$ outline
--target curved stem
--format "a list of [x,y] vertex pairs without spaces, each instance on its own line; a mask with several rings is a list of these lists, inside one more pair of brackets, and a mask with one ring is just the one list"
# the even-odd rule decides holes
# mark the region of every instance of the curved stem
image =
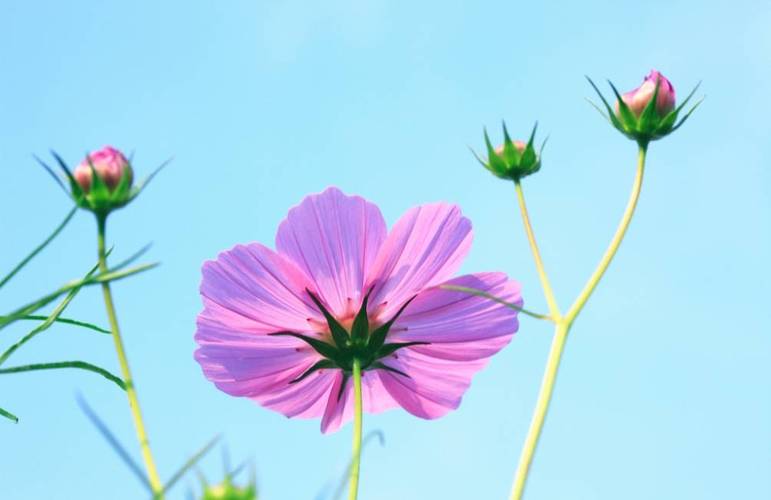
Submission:
[[547,275],[545,269],[530,221],[521,184],[518,179],[515,184],[520,210],[528,239],[535,262],[538,273],[549,309],[551,317],[555,322],[560,320],[561,315],[554,293]]
[[511,499],[518,500],[522,498],[531,465],[544,423],[549,407],[564,347],[570,327],[563,321],[556,325],[555,332],[552,342],[536,405],[521,453],[512,488]]
[[647,149],[647,145],[640,145],[638,156],[637,171],[631,194],[625,212],[610,244],[597,267],[570,309],[564,317],[560,316],[533,237],[525,206],[520,183],[516,183],[524,221],[546,297],[556,324],[555,331],[535,409],[521,454],[511,493],[511,500],[521,500],[527,480],[530,468],[550,404],[567,336],[577,316],[584,306],[601,279],[618,250],[631,221],[641,192]]
[[353,457],[350,471],[349,486],[349,500],[356,500],[358,497],[358,491],[361,451],[363,410],[362,406],[361,363],[359,359],[354,358],[353,363],[352,375],[354,387],[355,406],[352,453]]
[[[103,282],[102,287],[103,295],[111,331],[123,378],[126,386],[126,390],[140,448],[147,472],[150,485],[154,495],[153,499],[161,499],[163,489],[150,448],[148,439],[140,409],[139,403],[118,324],[109,282]],[[100,272],[104,273],[108,272],[105,247],[105,230],[106,216],[97,214],[98,230],[98,251]]]
[[643,179],[647,149],[647,145],[640,145],[638,153],[638,159],[636,175],[631,194],[627,206],[617,229],[610,244],[597,267],[566,315],[566,320],[569,324],[573,322],[582,309],[602,278],[610,263],[617,252],[632,219],[640,195]]

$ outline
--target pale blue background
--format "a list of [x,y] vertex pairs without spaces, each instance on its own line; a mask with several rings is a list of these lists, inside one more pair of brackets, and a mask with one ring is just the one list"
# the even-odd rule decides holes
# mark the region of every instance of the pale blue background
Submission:
[[[526,135],[537,118],[549,139],[542,171],[524,185],[546,262],[563,307],[574,297],[602,253],[622,211],[633,176],[635,145],[617,134],[582,100],[593,93],[582,76],[611,77],[623,90],[635,87],[652,66],[667,74],[683,97],[700,79],[707,102],[677,134],[653,145],[639,214],[620,253],[570,338],[551,413],[532,473],[527,499],[768,499],[771,495],[771,346],[769,332],[771,187],[768,100],[771,75],[771,7],[764,1],[705,2],[389,2],[385,0],[125,2],[3,1],[0,5],[0,235],[0,268],[7,270],[59,223],[69,202],[32,158],[54,147],[70,162],[107,143],[134,152],[140,178],[171,155],[175,161],[135,203],[111,218],[110,235],[118,259],[153,241],[149,258],[164,262],[158,270],[115,286],[117,304],[156,456],[164,478],[214,433],[223,432],[234,460],[254,458],[264,500],[310,500],[344,468],[349,452],[350,426],[333,436],[320,435],[317,421],[289,421],[246,400],[227,397],[204,379],[192,357],[200,262],[238,242],[271,242],[279,220],[306,194],[334,185],[378,203],[390,223],[410,206],[440,199],[459,203],[475,225],[475,244],[464,271],[504,270],[523,282],[527,305],[542,311],[545,306],[517,214],[512,186],[488,175],[472,158],[466,146],[481,147],[483,125],[499,138],[499,120],[505,118],[514,134]],[[552,335],[548,325],[525,318],[516,339],[475,380],[459,410],[436,422],[421,421],[400,410],[366,419],[366,429],[384,431],[387,446],[372,445],[365,451],[361,499],[506,499]],[[136,447],[124,395],[95,375],[77,370],[0,377],[0,405],[22,417],[18,425],[0,420],[0,496],[4,499],[144,499],[143,490],[77,408],[74,395],[80,390],[134,454]],[[83,212],[52,247],[0,294],[3,312],[80,274],[95,261],[95,226]],[[57,326],[20,351],[11,364],[82,358],[118,370],[109,337]],[[67,314],[105,324],[100,295],[92,288],[79,297]],[[221,455],[215,451],[202,465],[211,480],[221,475]],[[29,324],[0,331],[0,348],[22,335]],[[183,498],[192,476],[170,497]]]

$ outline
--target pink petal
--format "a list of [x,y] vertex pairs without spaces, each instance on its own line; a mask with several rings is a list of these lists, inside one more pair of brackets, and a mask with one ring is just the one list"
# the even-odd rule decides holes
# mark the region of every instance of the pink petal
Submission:
[[198,316],[195,339],[199,346],[195,356],[205,374],[218,388],[231,395],[250,397],[265,406],[290,416],[320,416],[323,412],[323,404],[318,404],[332,384],[331,374],[322,370],[295,384],[290,383],[322,358],[303,341],[295,338],[269,334],[287,330],[316,336],[314,325],[323,321],[315,307],[310,303],[304,288],[310,284],[309,279],[290,261],[258,243],[245,246],[237,246],[219,255],[217,259],[204,263],[201,287],[204,309]]
[[354,315],[360,307],[364,282],[378,250],[385,238],[386,226],[378,207],[360,197],[344,195],[338,188],[330,188],[320,194],[308,196],[297,206],[291,209],[279,228],[276,237],[277,251],[290,259],[316,283],[311,288],[316,291],[338,319]]
[[381,248],[369,277],[367,287],[375,285],[375,290],[370,300],[373,308],[381,307],[376,313],[383,321],[393,316],[401,305],[423,289],[435,285],[444,281],[457,271],[470,248],[472,237],[471,222],[461,215],[459,207],[443,203],[437,203],[416,207],[410,210],[395,224]]
[[[433,288],[418,295],[394,325],[386,342],[422,341],[430,344],[407,347],[382,360],[385,365],[406,373],[409,377],[381,370],[380,374],[384,385],[396,401],[409,412],[424,418],[437,418],[458,406],[475,373],[484,367],[490,357],[507,345],[518,328],[517,311],[487,299],[460,292]],[[445,283],[479,289],[512,303],[522,304],[519,284],[510,280],[502,273],[482,273],[458,277]]]
[[[340,371],[327,401],[327,407],[321,422],[321,429],[323,433],[335,432],[352,419],[354,411],[354,400],[353,379],[348,380],[342,395],[338,398],[343,375]],[[380,377],[380,371],[365,371],[362,375],[362,392],[363,408],[366,413],[375,414],[400,406],[385,388]]]

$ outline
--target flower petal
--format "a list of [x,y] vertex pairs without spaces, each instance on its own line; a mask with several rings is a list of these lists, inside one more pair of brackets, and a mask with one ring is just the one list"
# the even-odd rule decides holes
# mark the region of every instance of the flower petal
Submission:
[[[385,365],[405,373],[410,377],[380,370],[383,383],[395,400],[410,413],[423,418],[437,418],[458,406],[475,373],[484,367],[490,357],[507,345],[518,328],[517,311],[485,298],[475,296],[462,292],[433,288],[418,295],[395,323],[386,342],[428,342],[428,344],[406,347],[383,359]],[[482,273],[458,277],[445,283],[479,289],[513,303],[522,304],[519,283],[509,280],[504,273]]]
[[308,196],[297,206],[291,209],[279,228],[276,237],[276,247],[279,253],[289,258],[315,282],[314,288],[336,317],[341,318],[353,315],[360,307],[365,279],[380,247],[386,236],[386,224],[377,206],[357,196],[347,196],[336,188],[330,188],[320,194]]
[[405,213],[393,227],[381,248],[368,280],[368,288],[371,284],[376,286],[370,302],[372,308],[381,319],[387,319],[393,316],[401,305],[424,289],[444,281],[457,271],[470,248],[472,237],[471,222],[461,215],[459,207],[443,203],[436,203],[416,207]]
[[[354,412],[354,397],[353,380],[349,378],[341,395],[340,390],[343,379],[342,371],[340,372],[329,395],[321,426],[322,433],[330,433],[335,432],[352,419]],[[366,413],[376,414],[400,406],[385,388],[381,380],[379,371],[363,371],[362,376],[362,392],[363,408]]]
[[313,325],[324,321],[304,290],[311,283],[303,272],[287,259],[259,244],[246,245],[240,245],[220,254],[216,260],[206,262],[203,267],[203,278],[200,289],[205,309],[198,315],[195,339],[199,346],[195,356],[205,374],[218,388],[231,395],[249,397],[263,405],[290,416],[319,416],[323,413],[325,396],[332,384],[331,375],[318,372],[297,383],[291,383],[322,357],[302,340],[291,337],[269,335],[281,331],[290,331],[316,335]]

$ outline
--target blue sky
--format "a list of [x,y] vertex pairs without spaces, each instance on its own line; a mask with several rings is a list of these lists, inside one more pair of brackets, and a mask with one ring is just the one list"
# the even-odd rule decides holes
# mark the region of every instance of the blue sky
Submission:
[[[610,78],[622,89],[634,88],[653,66],[669,77],[682,97],[700,80],[707,101],[678,133],[652,145],[640,210],[614,264],[571,333],[552,409],[533,469],[527,499],[757,499],[771,497],[771,341],[770,337],[771,145],[768,140],[768,82],[771,78],[771,6],[752,1],[718,2],[404,2],[336,0],[325,2],[11,2],[0,5],[0,179],[0,268],[8,269],[45,236],[68,211],[68,201],[32,158],[54,148],[73,164],[88,150],[111,144],[134,153],[138,177],[172,156],[175,161],[134,204],[111,217],[109,235],[118,259],[153,241],[148,258],[163,262],[159,269],[115,286],[116,300],[157,460],[165,478],[214,433],[222,433],[233,460],[253,459],[264,500],[311,499],[343,470],[349,455],[350,426],[331,436],[320,435],[317,421],[294,421],[218,391],[203,377],[192,356],[201,262],[238,242],[272,242],[278,222],[305,195],[333,184],[378,203],[390,224],[410,206],[439,199],[459,203],[475,225],[475,243],[463,271],[503,270],[523,283],[525,300],[532,309],[546,310],[516,208],[513,187],[480,169],[466,147],[481,148],[483,125],[496,136],[502,118],[513,134],[527,135],[536,119],[549,138],[541,172],[524,183],[534,224],[561,305],[570,303],[600,257],[621,214],[633,177],[635,146],[610,128],[583,99],[593,94],[583,77]],[[386,446],[370,445],[364,453],[362,500],[506,498],[552,336],[548,325],[525,318],[516,339],[476,377],[459,410],[432,423],[395,411],[365,419],[365,429],[383,431]],[[133,453],[136,448],[124,394],[89,372],[66,371],[1,376],[0,405],[20,415],[20,424],[0,422],[3,499],[142,498],[142,489],[78,409],[74,394],[81,392]],[[52,246],[0,294],[0,310],[5,311],[83,273],[95,260],[95,224],[82,212]],[[67,327],[55,327],[15,354],[14,364],[71,359],[87,360],[118,371],[110,339]],[[98,290],[87,290],[70,307],[70,316],[106,324]],[[213,480],[222,473],[217,451],[203,461],[202,471]],[[26,333],[27,324],[0,331],[0,348]],[[183,498],[189,479],[171,497]]]

